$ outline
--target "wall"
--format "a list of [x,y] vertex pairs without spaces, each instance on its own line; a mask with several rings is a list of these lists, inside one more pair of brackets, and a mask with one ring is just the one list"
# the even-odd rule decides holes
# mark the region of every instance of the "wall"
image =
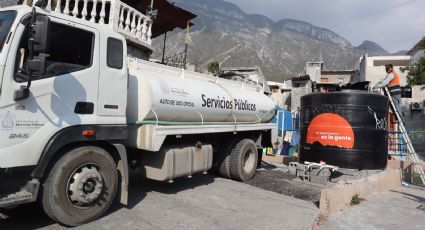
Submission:
[[312,83],[311,81],[307,81],[309,82],[305,83],[300,87],[292,87],[291,98],[291,106],[290,108],[291,112],[296,111],[301,105],[301,97],[312,92]]
[[16,5],[17,1],[18,0],[0,0],[0,8],[6,7],[14,5]]
[[[343,85],[347,84],[350,82],[352,75],[352,74],[334,73],[322,73],[321,77],[321,81],[319,82],[326,83],[333,83]],[[326,82],[322,81],[323,78],[327,78],[329,80]]]
[[359,80],[357,81],[362,82],[366,81],[366,70],[365,72],[366,68],[367,58],[368,57],[366,53],[360,61],[359,67],[359,71],[357,71],[358,79],[355,80]]
[[[382,79],[384,79],[387,73],[385,71],[385,64],[400,63],[410,63],[411,59],[411,56],[389,56],[369,57],[365,56],[366,60],[364,64],[361,64],[360,70],[364,75],[364,81],[370,81],[372,86]],[[400,69],[400,67],[405,67],[406,65],[401,66],[395,64],[394,66],[400,77],[401,84],[402,86],[407,85],[407,73],[403,73]],[[377,66],[375,62],[380,62]],[[361,72],[361,78],[363,78]]]
[[282,92],[280,89],[279,92],[272,93],[270,97],[273,102],[277,105],[285,109],[289,110],[290,105],[290,101],[291,91],[286,91]]
[[411,140],[414,145],[416,151],[421,155],[425,157],[425,110],[419,110],[417,111],[409,109],[412,102],[424,102],[425,98],[425,90],[424,86],[412,86],[412,98],[402,98],[402,109],[405,114],[405,124],[406,128],[410,133]]
[[306,65],[306,75],[309,75],[310,79],[314,82],[320,82],[320,78],[322,69],[323,67],[323,63],[321,62],[307,62]]

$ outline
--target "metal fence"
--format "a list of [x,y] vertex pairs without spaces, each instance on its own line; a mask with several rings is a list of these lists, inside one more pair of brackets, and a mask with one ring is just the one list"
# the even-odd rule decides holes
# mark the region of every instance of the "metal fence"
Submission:
[[398,131],[389,131],[388,134],[388,151],[389,155],[396,156],[405,157],[407,153],[406,143],[405,143],[402,132]]
[[186,64],[187,52],[185,51],[182,52],[177,54],[169,57],[165,58],[163,62],[164,62],[163,64],[170,66],[172,66],[178,68],[184,69],[186,68]]

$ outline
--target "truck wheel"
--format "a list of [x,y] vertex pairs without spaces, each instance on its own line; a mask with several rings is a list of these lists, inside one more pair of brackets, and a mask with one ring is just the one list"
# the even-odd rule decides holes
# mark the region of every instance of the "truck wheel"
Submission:
[[234,141],[228,141],[223,147],[219,154],[220,154],[219,167],[219,175],[224,178],[229,179],[231,179],[230,170],[230,155],[232,150],[235,145],[236,142]]
[[224,147],[222,151],[220,153],[220,160],[219,164],[218,173],[221,177],[228,179],[230,179],[229,159],[230,158],[229,156],[231,148],[231,143],[227,143]]
[[42,203],[44,209],[47,215],[54,220],[62,224],[69,226],[77,226],[92,221],[101,217],[111,205],[114,199],[117,189],[118,176],[114,161],[110,155],[104,150],[100,148],[91,146],[89,147],[82,147],[71,150],[58,160],[50,172],[43,186]]
[[219,174],[222,178],[231,179],[229,165],[229,155],[228,155],[224,157],[224,158],[220,163],[219,170]]
[[253,140],[249,139],[244,139],[239,142],[236,145],[232,150],[230,156],[230,174],[232,179],[240,181],[246,181],[250,179],[254,176],[255,172],[257,166],[258,156],[256,145]]

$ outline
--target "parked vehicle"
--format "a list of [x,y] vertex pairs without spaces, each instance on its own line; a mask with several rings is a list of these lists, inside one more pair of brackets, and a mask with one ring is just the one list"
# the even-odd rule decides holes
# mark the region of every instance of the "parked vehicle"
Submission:
[[120,201],[126,205],[129,172],[129,168],[140,168],[144,177],[161,181],[171,181],[175,178],[206,172],[213,166],[217,167],[221,176],[241,181],[248,180],[254,175],[258,159],[258,150],[265,146],[272,146],[275,141],[275,124],[268,123],[274,115],[274,104],[264,93],[264,86],[258,82],[239,82],[175,68],[127,56],[127,47],[137,48],[142,53],[151,48],[151,37],[152,19],[118,0],[96,1],[95,8],[90,1],[77,0],[80,7],[72,7],[69,0],[61,0],[56,7],[46,6],[44,1],[35,2],[35,6],[21,5],[0,9],[0,207],[10,207],[39,200],[48,216],[59,223],[70,226],[77,226],[101,217],[110,206],[116,194],[120,194]]

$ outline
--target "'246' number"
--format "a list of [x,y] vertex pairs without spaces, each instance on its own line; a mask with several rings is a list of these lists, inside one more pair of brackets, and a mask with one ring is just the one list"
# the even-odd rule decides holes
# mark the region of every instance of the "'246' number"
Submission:
[[20,133],[18,134],[10,134],[9,139],[25,139],[29,138],[29,134],[27,133]]

